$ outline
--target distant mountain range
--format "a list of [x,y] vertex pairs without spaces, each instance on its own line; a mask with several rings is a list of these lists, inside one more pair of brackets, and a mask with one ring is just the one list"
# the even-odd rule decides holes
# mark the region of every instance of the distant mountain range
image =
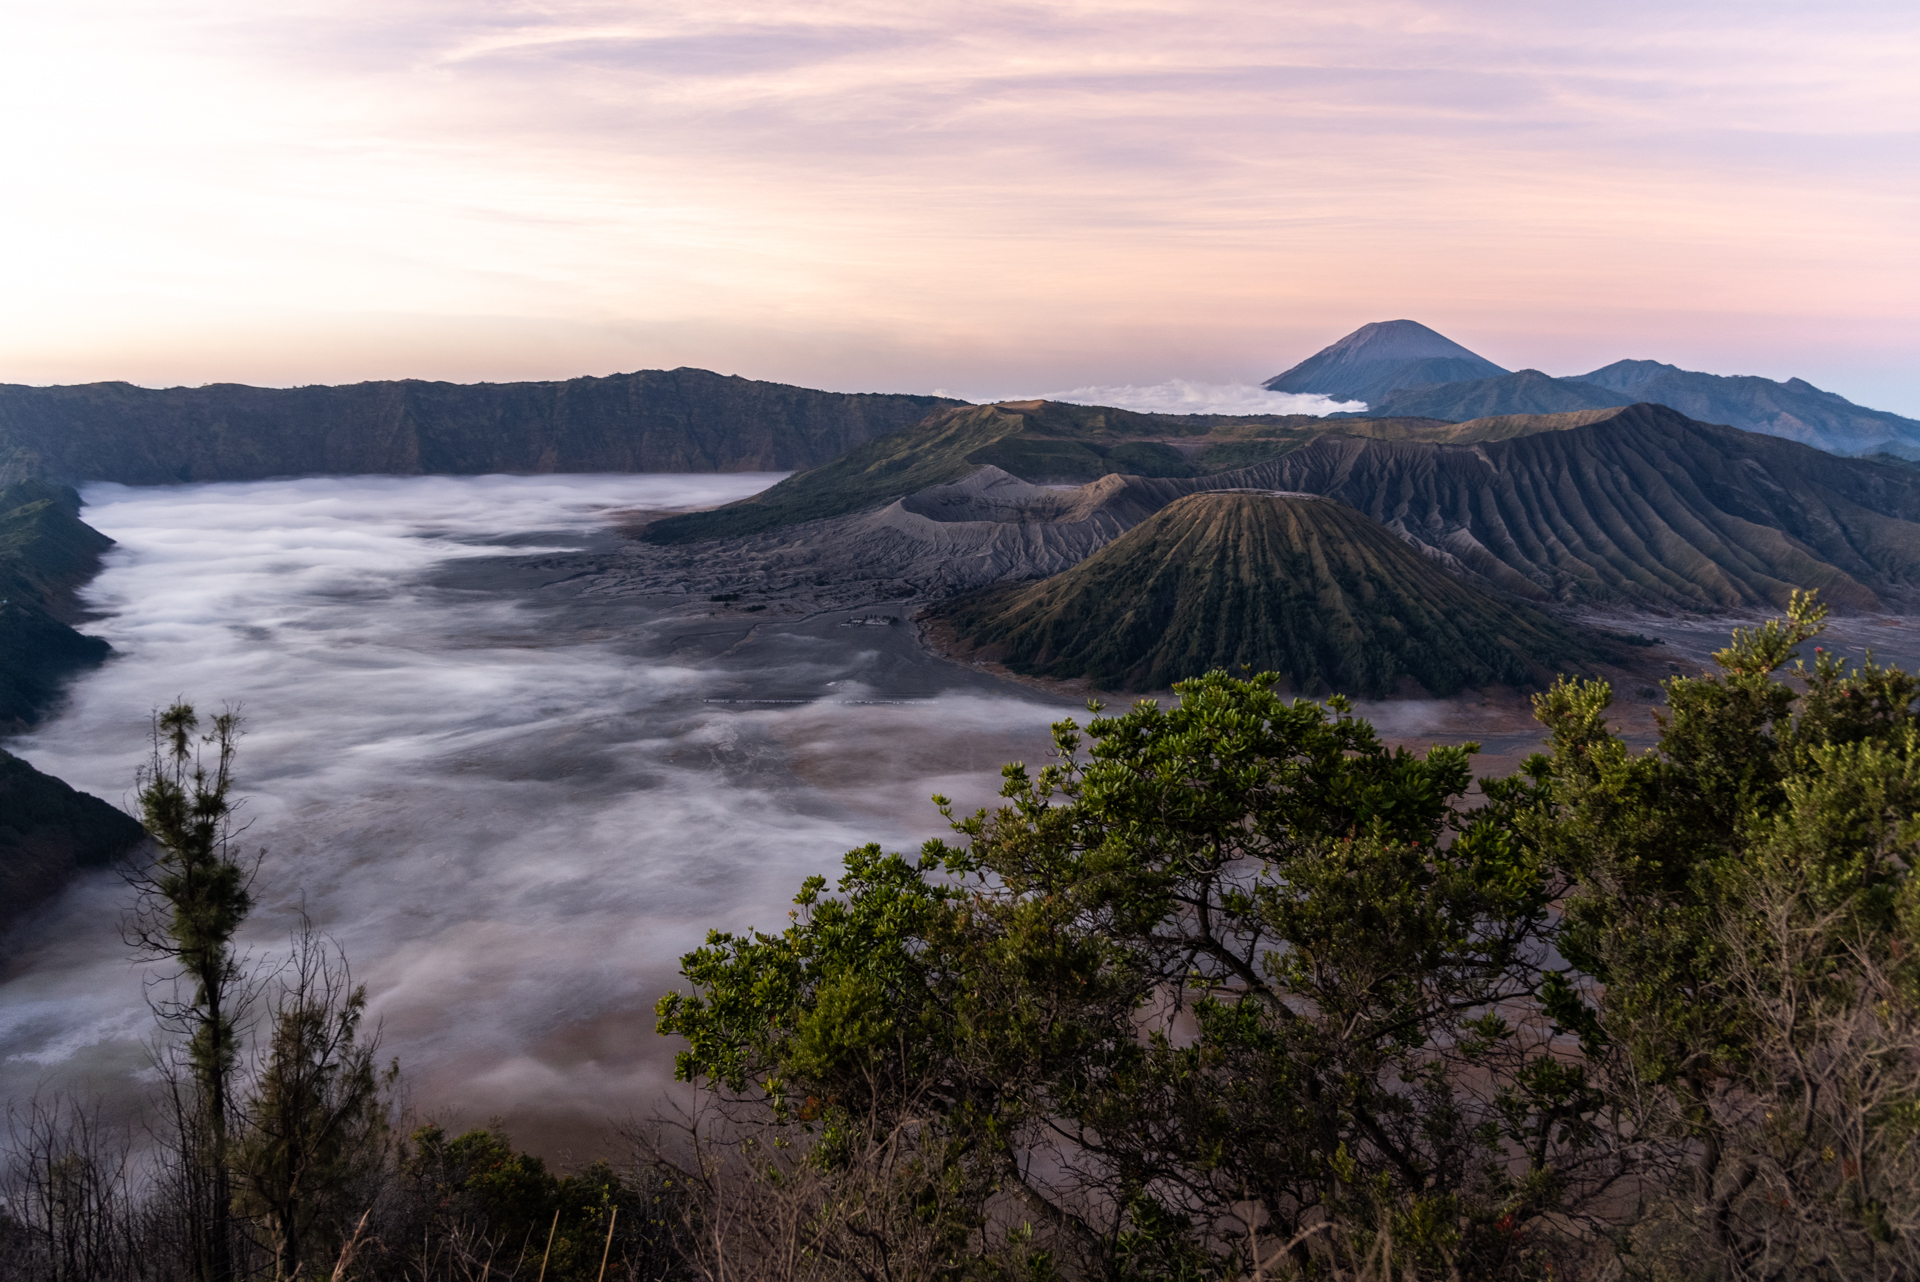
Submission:
[[276,389],[229,384],[155,390],[119,383],[42,387],[0,385],[0,484],[36,477],[72,484],[101,480],[137,484],[246,480],[318,474],[424,474],[784,471],[821,465],[868,440],[902,429],[959,400],[934,396],[832,393],[684,368],[559,381],[468,385],[414,380]]
[[1653,360],[1622,360],[1582,375],[1554,377],[1537,370],[1508,371],[1410,319],[1367,324],[1263,385],[1271,389],[1367,401],[1366,417],[1423,418],[1464,421],[1500,415],[1535,415],[1653,403],[1677,409],[1694,419],[1792,439],[1834,453],[1858,456],[1882,453],[1920,460],[1920,420],[1860,406],[1797,378],[1782,382],[1755,376],[1721,376],[1685,370]]
[[[1794,587],[1815,588],[1842,610],[1906,609],[1920,602],[1920,468],[1893,461],[1839,457],[1784,439],[1696,421],[1651,403],[1543,416],[1499,416],[1457,424],[1428,420],[1319,420],[1310,432],[1287,421],[1208,434],[1176,417],[1114,414],[1079,406],[1026,402],[955,410],[733,505],[655,522],[641,533],[661,556],[635,554],[636,561],[674,567],[657,590],[726,591],[728,582],[869,582],[879,594],[937,598],[1068,570],[1186,494],[1240,488],[1329,496],[1377,522],[1460,579],[1513,599],[1584,608],[1705,611],[1779,608]],[[1149,477],[1115,471],[1073,489],[1060,489],[1060,461],[1078,439],[1101,463],[1126,450],[1150,458],[1178,452],[1202,474]],[[1232,458],[1265,451],[1263,462],[1204,469],[1215,449]]]

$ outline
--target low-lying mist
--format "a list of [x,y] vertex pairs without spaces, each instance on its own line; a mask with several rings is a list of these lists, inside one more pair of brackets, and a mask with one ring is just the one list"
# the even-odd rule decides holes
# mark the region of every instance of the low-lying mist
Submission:
[[1088,386],[1063,391],[1000,399],[1041,399],[1127,409],[1143,413],[1245,415],[1302,415],[1323,416],[1336,413],[1364,411],[1366,404],[1358,401],[1338,401],[1326,395],[1278,392],[1254,384],[1210,384],[1172,378],[1162,383],[1146,385]]
[[[675,982],[676,959],[713,928],[780,927],[801,877],[834,870],[843,851],[872,839],[902,849],[944,830],[929,793],[978,805],[993,795],[1003,760],[1044,756],[1048,723],[1073,709],[911,654],[909,628],[763,623],[704,614],[704,602],[584,598],[542,556],[609,545],[614,520],[746,496],[777,475],[328,479],[141,489],[90,487],[84,518],[120,542],[86,593],[117,656],[73,685],[70,698],[43,726],[7,745],[41,769],[123,805],[146,752],[149,712],[182,695],[208,711],[238,703],[248,726],[240,758],[247,849],[264,851],[246,943],[262,956],[282,947],[301,905],[345,948],[401,1063],[414,1106],[472,1122],[503,1115],[527,1143],[551,1151],[588,1145],[604,1118],[651,1110],[668,1081],[672,1046],[652,1033],[652,1003]],[[37,1089],[88,1089],[128,1103],[141,1088],[152,1021],[119,929],[131,895],[115,875],[91,874],[9,939],[0,986],[0,1087],[17,1100]],[[688,628],[740,630],[740,644],[681,647]],[[752,703],[755,693],[810,702]]]

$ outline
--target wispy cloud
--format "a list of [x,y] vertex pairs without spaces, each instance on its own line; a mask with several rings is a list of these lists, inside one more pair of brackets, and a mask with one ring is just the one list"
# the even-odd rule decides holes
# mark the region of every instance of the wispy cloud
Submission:
[[[1151,385],[1089,386],[1060,391],[1034,394],[1037,398],[1166,414],[1279,415],[1322,415],[1365,410],[1365,402],[1342,402],[1322,395],[1275,392],[1253,384],[1205,384],[1173,379]],[[1025,399],[1025,395],[995,399]]]
[[1413,314],[1511,366],[1583,369],[1623,355],[1659,355],[1693,367],[1775,373],[1898,368],[1917,337],[1913,187],[1918,37],[1902,3],[1545,6],[1490,0],[1372,0],[1358,4],[760,3],[734,7],[353,1],[260,8],[226,0],[80,0],[12,17],[0,60],[10,188],[0,228],[19,249],[2,269],[16,319],[0,325],[0,376],[307,379],[406,373],[506,377],[685,362],[838,386],[1140,385],[1148,369],[1216,383],[1257,381],[1363,321]]

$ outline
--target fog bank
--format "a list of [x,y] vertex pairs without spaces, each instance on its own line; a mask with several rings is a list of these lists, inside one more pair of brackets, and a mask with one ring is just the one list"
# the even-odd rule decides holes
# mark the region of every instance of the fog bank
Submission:
[[1151,385],[1085,386],[1068,390],[999,399],[1041,399],[1166,414],[1269,415],[1301,415],[1324,416],[1336,413],[1365,411],[1364,401],[1337,401],[1325,395],[1277,392],[1252,384],[1212,384],[1174,379]]
[[[208,710],[239,703],[248,726],[239,761],[249,848],[265,850],[246,942],[261,953],[280,946],[301,903],[347,950],[419,1106],[475,1122],[499,1113],[548,1150],[585,1144],[602,1117],[651,1108],[666,1078],[672,1047],[652,1033],[652,1004],[674,981],[675,959],[713,928],[779,927],[802,876],[835,870],[840,853],[869,839],[904,848],[943,830],[927,796],[941,790],[971,804],[991,797],[1001,761],[1044,754],[1046,724],[1071,709],[907,653],[907,628],[799,628],[700,618],[699,602],[582,599],[547,554],[609,545],[615,518],[742,498],[777,475],[323,479],[142,489],[91,486],[84,518],[120,542],[86,594],[117,657],[77,682],[65,707],[8,749],[85,790],[124,804],[145,749],[148,711],[183,695]],[[117,926],[129,896],[116,877],[93,874],[10,939],[0,983],[0,1085],[15,1099],[41,1086],[90,1086],[124,1099],[137,1089],[151,1023]],[[701,628],[740,628],[742,642],[701,651],[682,646],[691,610]],[[803,703],[741,703],[761,693]]]

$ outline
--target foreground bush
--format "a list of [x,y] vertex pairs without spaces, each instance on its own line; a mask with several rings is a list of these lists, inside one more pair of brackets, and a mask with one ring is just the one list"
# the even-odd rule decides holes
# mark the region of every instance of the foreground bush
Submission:
[[1282,702],[1268,677],[1209,676],[1177,686],[1180,703],[1056,726],[1056,762],[1036,772],[1009,765],[999,807],[951,819],[957,836],[908,858],[868,847],[849,854],[835,894],[810,879],[785,932],[714,936],[682,963],[689,989],[660,1001],[660,1030],[686,1039],[677,1071],[714,1095],[687,1171],[709,1227],[695,1262],[713,1277],[1567,1277],[1587,1273],[1734,1278],[1915,1276],[1920,1170],[1909,1142],[1920,1119],[1920,973],[1912,854],[1918,837],[1913,677],[1820,655],[1784,680],[1779,671],[1825,616],[1800,596],[1785,620],[1736,634],[1715,675],[1670,679],[1659,745],[1636,755],[1606,729],[1607,687],[1565,680],[1535,699],[1550,749],[1471,798],[1470,747],[1388,751],[1344,703]]

